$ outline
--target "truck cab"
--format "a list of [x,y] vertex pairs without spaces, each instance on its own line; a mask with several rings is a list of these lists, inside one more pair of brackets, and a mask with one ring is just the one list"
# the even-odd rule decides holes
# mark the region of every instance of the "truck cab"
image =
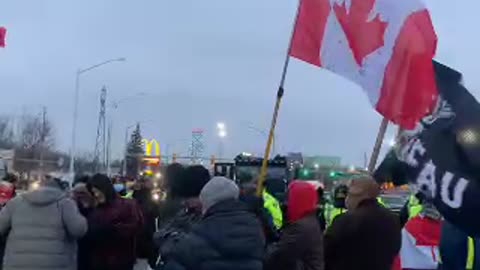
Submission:
[[[267,172],[265,186],[268,192],[281,202],[285,202],[288,182],[288,171],[286,158],[282,156],[277,156],[272,159],[268,160]],[[260,174],[263,158],[259,157],[247,156],[240,154],[235,159],[235,181],[240,184],[248,182],[253,182],[257,181]]]

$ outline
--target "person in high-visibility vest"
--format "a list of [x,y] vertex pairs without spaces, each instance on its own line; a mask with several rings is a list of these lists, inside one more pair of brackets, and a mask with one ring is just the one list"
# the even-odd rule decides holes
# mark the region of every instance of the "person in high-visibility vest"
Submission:
[[403,227],[407,222],[409,220],[421,213],[423,209],[422,203],[424,202],[424,196],[421,192],[416,194],[410,194],[409,198],[405,204],[402,208],[400,212],[400,222],[402,226]]
[[269,212],[273,219],[273,222],[277,230],[281,229],[283,225],[283,214],[279,201],[265,189],[264,188],[262,195],[264,203],[264,208]]
[[133,199],[133,192],[134,194],[133,190],[132,190],[125,192],[125,194],[121,196],[122,198],[127,199]]
[[409,218],[410,219],[416,216],[422,212],[423,208],[423,207],[420,201],[417,197],[416,195],[411,195],[408,202]]
[[327,227],[330,226],[336,217],[344,213],[346,213],[347,209],[346,210],[345,200],[347,196],[348,192],[348,188],[345,184],[341,184],[334,189],[333,194],[333,203],[326,206],[326,215]]
[[440,247],[440,270],[460,269],[473,270],[480,270],[480,263],[478,260],[480,259],[476,245],[479,241],[479,239],[472,238],[451,223],[444,221],[442,228]]
[[378,196],[377,199],[377,203],[382,206],[385,207],[386,207],[386,205],[383,200],[382,197]]

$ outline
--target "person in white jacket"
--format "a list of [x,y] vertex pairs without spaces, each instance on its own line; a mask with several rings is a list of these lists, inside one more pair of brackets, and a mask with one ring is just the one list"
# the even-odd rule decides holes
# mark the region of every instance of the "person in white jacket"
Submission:
[[87,221],[80,213],[75,202],[69,198],[62,189],[61,182],[57,179],[49,178],[42,181],[38,189],[20,195],[11,200],[0,212],[0,234],[7,235],[6,247],[3,265],[3,270],[43,270],[74,270],[76,266],[76,240],[84,235],[87,230]]

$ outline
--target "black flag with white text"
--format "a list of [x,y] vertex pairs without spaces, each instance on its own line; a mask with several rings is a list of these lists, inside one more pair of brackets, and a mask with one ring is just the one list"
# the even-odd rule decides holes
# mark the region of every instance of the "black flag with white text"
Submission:
[[394,184],[412,183],[429,198],[433,200],[434,204],[446,219],[466,232],[473,236],[480,236],[480,105],[462,84],[462,75],[456,71],[438,62],[434,62],[439,95],[439,99],[433,114],[426,117],[418,124],[416,130],[403,132],[398,141],[394,154],[395,158],[389,156],[381,163],[374,177],[381,181],[389,177],[394,179]]

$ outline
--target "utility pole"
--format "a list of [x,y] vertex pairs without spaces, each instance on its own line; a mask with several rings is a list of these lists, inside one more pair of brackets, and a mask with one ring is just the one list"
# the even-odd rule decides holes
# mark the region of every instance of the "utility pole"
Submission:
[[111,120],[110,119],[107,134],[107,139],[106,152],[106,163],[107,175],[110,176],[111,176],[111,158],[110,160],[111,154],[111,137],[113,121]]
[[46,133],[46,118],[47,110],[45,106],[43,106],[42,109],[42,121],[40,139],[40,160],[39,164],[40,170],[40,174],[43,179],[44,175],[44,157]]
[[106,105],[107,92],[106,87],[101,88],[100,101],[100,109],[98,119],[98,123],[96,135],[96,141],[95,145],[94,156],[95,172],[103,173],[105,172],[106,158],[107,155],[106,150],[107,150],[106,143],[106,121],[105,123],[106,115],[106,110],[105,103]]
[[125,176],[127,175],[126,170],[127,172],[127,168],[128,144],[128,132],[129,128],[133,127],[134,126],[130,126],[126,128],[125,133],[125,145],[124,154],[122,170],[122,175]]

